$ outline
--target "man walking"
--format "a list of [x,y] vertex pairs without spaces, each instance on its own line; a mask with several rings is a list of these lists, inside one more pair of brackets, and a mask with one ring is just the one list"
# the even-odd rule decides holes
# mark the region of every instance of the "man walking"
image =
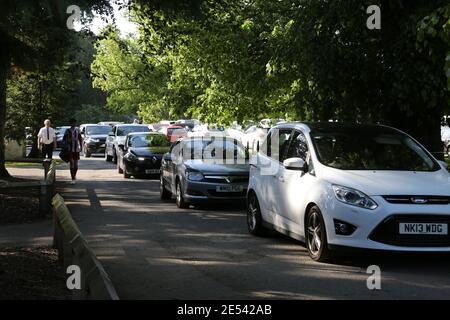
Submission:
[[45,158],[52,159],[54,147],[55,149],[57,144],[56,138],[56,134],[55,130],[51,127],[51,122],[48,118],[44,122],[44,127],[41,128],[38,134],[38,147],[40,151],[41,149],[42,157]]
[[70,184],[75,184],[77,171],[78,171],[78,162],[80,159],[80,152],[81,146],[83,142],[81,134],[79,130],[76,125],[77,124],[76,120],[72,118],[70,121],[70,128],[66,130],[63,139],[67,147],[70,154],[70,171],[72,180]]

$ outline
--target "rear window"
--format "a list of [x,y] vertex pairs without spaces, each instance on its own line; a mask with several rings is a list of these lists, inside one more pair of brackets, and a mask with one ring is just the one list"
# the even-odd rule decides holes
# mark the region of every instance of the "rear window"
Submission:
[[150,132],[150,129],[146,126],[121,126],[117,128],[117,136],[125,136],[129,133],[136,132]]

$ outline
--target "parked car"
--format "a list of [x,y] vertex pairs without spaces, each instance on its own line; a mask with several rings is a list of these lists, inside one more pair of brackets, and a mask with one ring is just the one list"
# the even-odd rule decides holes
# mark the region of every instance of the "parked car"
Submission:
[[82,149],[85,157],[89,158],[92,154],[99,153],[104,153],[106,145],[106,140],[111,129],[110,125],[85,125],[82,130],[83,140],[83,144]]
[[181,138],[182,138],[186,137],[188,133],[184,126],[178,125],[168,125],[170,126],[165,126],[161,127],[159,131],[157,131],[166,135],[170,141],[170,143],[172,143]]
[[110,127],[114,127],[114,126],[119,124],[123,124],[123,122],[113,121],[101,121],[103,122],[99,122],[98,125],[109,125]]
[[151,132],[147,125],[137,124],[118,124],[113,127],[106,140],[105,155],[105,161],[113,161],[113,163],[117,164],[117,155],[118,145],[123,145],[127,134],[134,132]]
[[265,128],[255,124],[248,127],[246,129],[241,137],[241,141],[244,146],[247,147],[251,154],[253,154],[257,152],[259,146],[260,146],[268,132],[270,128]]
[[175,142],[168,153],[164,155],[161,168],[160,189],[162,199],[170,199],[173,193],[176,197],[176,203],[179,208],[188,208],[190,204],[202,203],[206,201],[245,200],[248,182],[249,168],[245,149],[237,140],[223,137],[214,138],[190,137]]
[[57,149],[61,149],[62,148],[64,143],[63,140],[64,135],[66,131],[66,130],[70,128],[70,126],[59,126],[61,127],[56,127],[55,134],[56,132],[57,144]]
[[123,145],[119,144],[117,167],[119,173],[123,174],[124,178],[129,178],[132,176],[154,176],[159,177],[161,165],[161,161],[164,154],[169,151],[170,143],[167,137],[159,133],[150,132],[146,133],[130,133],[127,135]]
[[175,122],[175,125],[178,125],[184,127],[186,130],[191,131],[196,126],[200,125],[200,121],[196,119],[180,119]]
[[252,159],[247,200],[247,223],[250,233],[261,236],[269,227],[305,242],[311,258],[318,261],[330,260],[338,248],[345,247],[395,251],[450,252],[450,236],[448,230],[450,219],[450,178],[445,163],[436,160],[426,149],[410,136],[396,129],[387,126],[334,123],[286,123],[271,129],[257,156]]

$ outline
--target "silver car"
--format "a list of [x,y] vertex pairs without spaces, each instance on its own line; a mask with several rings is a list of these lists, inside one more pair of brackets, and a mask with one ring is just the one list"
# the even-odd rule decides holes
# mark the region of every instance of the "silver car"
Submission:
[[249,177],[249,168],[247,151],[241,143],[234,139],[221,136],[219,137],[192,137],[176,141],[171,147],[170,151],[163,156],[160,179],[160,191],[162,199],[170,199],[174,194],[178,208],[188,208],[190,204],[214,201],[245,201]]
[[123,145],[126,137],[128,133],[137,132],[151,132],[147,125],[135,124],[118,124],[113,127],[106,140],[105,153],[105,161],[113,161],[114,164],[117,164],[118,155],[118,151],[119,145]]

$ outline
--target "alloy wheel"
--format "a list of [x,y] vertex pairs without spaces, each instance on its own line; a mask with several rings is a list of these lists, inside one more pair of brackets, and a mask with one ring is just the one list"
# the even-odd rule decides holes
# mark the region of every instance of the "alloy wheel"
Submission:
[[323,234],[323,228],[321,220],[318,213],[314,210],[309,216],[308,220],[307,231],[307,244],[311,254],[315,256],[320,254],[321,249],[323,244],[322,238]]

